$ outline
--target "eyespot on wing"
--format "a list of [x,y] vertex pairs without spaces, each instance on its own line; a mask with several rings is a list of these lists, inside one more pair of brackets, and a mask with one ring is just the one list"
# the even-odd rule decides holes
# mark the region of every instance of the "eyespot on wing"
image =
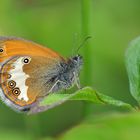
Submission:
[[10,58],[11,57],[16,56],[23,55],[27,56],[25,55],[37,56],[41,56],[52,59],[58,60],[58,61],[63,59],[64,61],[64,58],[54,51],[49,48],[43,46],[38,44],[31,41],[26,40],[21,38],[11,37],[0,37],[0,49],[3,49],[4,47],[4,52],[0,52],[1,53],[3,54],[0,54],[0,63],[1,63]]
[[[37,102],[38,99],[43,97],[46,96],[50,89],[52,85],[49,84],[49,83],[46,85],[43,84],[44,81],[45,84],[45,80],[44,73],[49,75],[49,72],[51,72],[51,69],[55,69],[53,67],[57,65],[57,61],[47,58],[46,60],[46,57],[34,56],[28,57],[30,56],[17,56],[19,57],[14,57],[3,64],[1,71],[1,76],[0,76],[2,91],[3,89],[3,94],[6,98],[6,100],[8,100],[8,105],[13,108],[21,108],[21,106],[23,110],[28,106],[32,106],[33,104]],[[28,59],[28,63],[23,61],[27,59]],[[23,91],[25,91],[26,89],[26,92]],[[7,102],[5,102],[6,103],[7,105]]]

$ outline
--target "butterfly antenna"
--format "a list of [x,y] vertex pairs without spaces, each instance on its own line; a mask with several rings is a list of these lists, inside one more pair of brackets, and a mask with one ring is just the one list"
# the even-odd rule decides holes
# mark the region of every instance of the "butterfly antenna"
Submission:
[[77,45],[76,46],[78,38],[78,34],[76,33],[74,33],[73,42],[72,55],[73,57],[74,55],[76,50],[75,49]]
[[85,38],[79,46],[76,51],[76,53],[77,55],[79,51],[90,38],[93,38],[90,36],[89,36],[85,37]]

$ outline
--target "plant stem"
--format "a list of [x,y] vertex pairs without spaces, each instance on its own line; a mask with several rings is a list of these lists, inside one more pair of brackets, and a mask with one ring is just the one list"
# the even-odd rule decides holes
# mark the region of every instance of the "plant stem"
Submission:
[[[82,38],[84,38],[91,35],[91,25],[90,27],[91,21],[91,0],[81,0],[81,15],[82,13],[81,18],[82,24],[81,26]],[[83,78],[87,85],[92,85],[92,57],[91,59],[92,53],[90,39],[86,44],[86,46],[84,48],[84,59],[85,57],[84,62],[84,76]],[[91,108],[90,103],[86,103],[84,104],[83,115],[84,117],[91,113]]]
[[[81,28],[82,32],[82,37],[84,37],[84,38],[91,35],[90,29],[90,25],[91,11],[91,0],[81,0],[82,2],[82,28],[81,26],[82,30]],[[90,41],[89,39],[88,42],[87,42],[85,47],[84,48],[84,55],[85,59],[84,62],[85,60],[84,68],[85,66],[84,73],[84,79],[86,80],[86,84],[91,85],[92,81],[92,76],[91,78],[92,74],[91,67],[92,62],[91,57],[92,53]]]

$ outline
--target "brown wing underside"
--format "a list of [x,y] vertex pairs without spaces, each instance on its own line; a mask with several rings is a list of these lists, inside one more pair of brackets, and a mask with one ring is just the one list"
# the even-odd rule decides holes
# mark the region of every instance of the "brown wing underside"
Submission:
[[[36,56],[32,56],[29,64],[25,64],[23,67],[23,71],[26,75],[30,75],[29,76],[26,80],[25,84],[28,88],[27,93],[27,95],[29,99],[27,102],[25,100],[19,99],[18,98],[18,93],[16,94],[14,93],[15,89],[19,89],[19,95],[22,91],[24,82],[22,84],[23,75],[18,71],[19,70],[15,71],[16,75],[11,75],[10,71],[15,68],[13,67],[13,63],[20,57],[14,58],[7,62],[3,65],[1,70],[0,79],[1,87],[3,91],[3,95],[4,93],[6,97],[16,104],[20,106],[26,106],[36,102],[38,98],[40,98],[45,96],[48,94],[54,83],[47,83],[47,81],[57,74],[58,67],[59,63],[56,62],[51,59],[50,60],[45,57]],[[19,86],[17,86],[17,81],[19,81],[20,79],[21,85]],[[10,88],[10,84],[11,82],[15,83],[15,86],[11,86]],[[13,82],[12,77],[17,80],[14,80]]]

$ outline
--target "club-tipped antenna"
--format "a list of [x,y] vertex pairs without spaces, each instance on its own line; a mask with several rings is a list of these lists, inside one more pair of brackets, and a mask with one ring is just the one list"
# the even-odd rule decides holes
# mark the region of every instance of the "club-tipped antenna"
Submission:
[[79,51],[90,38],[93,38],[90,36],[89,36],[85,37],[85,38],[79,46],[76,51],[76,53],[77,55]]

